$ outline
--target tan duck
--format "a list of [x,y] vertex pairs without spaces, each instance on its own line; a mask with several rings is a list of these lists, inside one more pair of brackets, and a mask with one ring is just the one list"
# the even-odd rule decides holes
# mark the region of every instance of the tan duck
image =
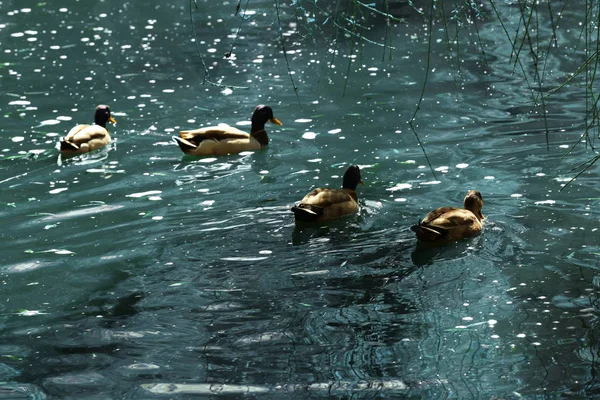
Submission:
[[425,242],[446,242],[453,241],[468,237],[474,236],[480,233],[483,227],[482,222],[484,217],[481,211],[483,204],[481,193],[475,190],[470,190],[464,199],[464,208],[444,207],[438,208],[428,213],[426,217],[417,224],[410,227],[416,234],[418,240]]
[[306,195],[299,203],[291,208],[294,214],[296,222],[319,222],[334,219],[346,215],[356,213],[358,209],[356,189],[359,183],[363,185],[359,167],[355,165],[350,165],[344,173],[343,180],[342,189],[326,188],[319,188],[315,189]]
[[93,125],[81,124],[76,126],[70,130],[60,143],[60,150],[62,154],[77,154],[86,153],[107,145],[112,141],[109,133],[106,128],[106,122],[116,123],[116,121],[111,115],[109,107],[105,105],[97,105],[95,115],[95,121]]
[[251,120],[252,124],[250,134],[233,127],[226,125],[213,126],[187,131],[181,131],[179,137],[174,136],[173,138],[185,154],[196,156],[217,155],[222,155],[238,153],[245,151],[257,150],[268,145],[269,139],[265,130],[265,125],[268,121],[277,125],[283,125],[280,121],[273,116],[273,112],[270,107],[263,105],[258,105],[255,109]]

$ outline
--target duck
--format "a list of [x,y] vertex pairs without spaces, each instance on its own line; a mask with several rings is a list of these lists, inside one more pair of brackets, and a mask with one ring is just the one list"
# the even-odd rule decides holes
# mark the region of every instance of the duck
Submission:
[[419,220],[418,224],[411,226],[411,230],[415,232],[418,240],[424,242],[450,242],[477,235],[482,231],[483,226],[482,222],[485,218],[481,211],[484,203],[481,193],[476,190],[469,190],[464,199],[464,208],[446,207],[441,207],[429,212],[423,220]]
[[360,184],[364,185],[361,176],[360,168],[356,165],[350,165],[346,170],[343,176],[342,185],[342,189],[332,188],[316,188],[309,193],[296,205],[291,208],[296,222],[320,222],[335,219],[347,215],[356,213],[358,210],[356,187]]
[[269,139],[265,130],[265,124],[268,122],[281,126],[282,124],[278,119],[274,117],[271,107],[264,105],[258,105],[254,111],[251,120],[252,124],[250,134],[225,124],[192,130],[185,130],[180,132],[179,137],[175,136],[173,138],[180,148],[185,154],[194,156],[223,155],[239,153],[245,151],[258,150],[268,145]]
[[95,113],[94,124],[81,124],[72,128],[64,138],[60,141],[60,150],[62,154],[78,154],[90,152],[111,143],[111,138],[106,126],[107,122],[116,123],[116,121],[111,115],[110,107],[106,105],[97,105]]

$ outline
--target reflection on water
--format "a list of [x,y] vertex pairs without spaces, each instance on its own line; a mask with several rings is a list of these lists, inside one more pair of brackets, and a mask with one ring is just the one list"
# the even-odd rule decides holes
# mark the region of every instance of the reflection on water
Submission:
[[[394,25],[362,8],[367,39],[359,54],[327,18],[320,21],[324,35],[310,23],[312,5],[300,21],[296,9],[280,3],[287,59],[283,59],[273,2],[257,1],[234,17],[235,4],[199,1],[193,16],[199,47],[211,79],[233,87],[203,86],[204,72],[192,38],[187,4],[138,4],[109,1],[87,4],[61,0],[55,4],[4,2],[0,23],[3,123],[0,129],[0,215],[4,220],[1,319],[4,344],[0,345],[0,398],[177,398],[226,396],[375,398],[386,397],[442,398],[594,397],[599,390],[596,380],[598,341],[598,175],[593,169],[560,192],[572,169],[592,156],[582,145],[560,160],[583,133],[586,111],[581,89],[575,84],[547,98],[548,148],[544,121],[531,101],[532,93],[509,60],[511,48],[493,23],[479,21],[477,38],[465,24],[459,56],[449,51],[437,21],[428,84],[414,125],[436,170],[434,178],[408,124],[421,94],[428,43],[427,28],[408,6],[400,11],[407,21]],[[264,150],[222,157],[183,157],[171,137],[185,127],[246,121],[249,106],[271,103],[285,124]],[[479,237],[434,248],[417,244],[409,227],[438,204],[460,204],[467,189],[478,189],[486,200],[485,229]],[[296,226],[290,207],[312,188],[328,183],[337,188],[344,168],[352,162],[360,165],[366,185],[360,187],[358,214],[320,225]],[[120,122],[111,132],[115,142],[100,151],[67,159],[60,158],[55,143],[75,124],[88,121],[88,110],[100,103],[110,103]],[[543,93],[586,60],[570,56],[579,40],[581,10],[561,15],[557,51],[550,50]],[[504,2],[496,7],[515,31],[520,23],[516,6]],[[382,60],[384,38],[397,49]],[[552,29],[540,20],[538,35],[552,35]],[[287,68],[288,62],[298,91],[292,89]]]

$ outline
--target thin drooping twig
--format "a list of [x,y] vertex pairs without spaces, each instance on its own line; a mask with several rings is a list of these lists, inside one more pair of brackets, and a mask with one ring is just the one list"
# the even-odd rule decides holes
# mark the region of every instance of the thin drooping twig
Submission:
[[[384,46],[381,63],[385,61],[385,55],[386,49],[385,45],[387,44],[388,40],[390,25],[390,18],[386,16],[385,23]],[[389,0],[385,0],[385,4],[386,14],[389,12]],[[390,62],[392,58],[391,55],[391,50],[390,52]],[[390,40],[391,42],[391,37]]]
[[379,14],[383,16],[388,20],[393,20],[399,22],[404,22],[403,19],[395,17],[387,12],[388,10],[388,4],[387,4],[389,0],[385,0],[386,2],[386,12],[381,11],[371,6],[360,1],[356,1],[356,4],[369,10],[375,13]]
[[[538,96],[535,91],[530,82],[525,67],[521,61],[520,57],[516,55],[515,62],[515,69],[517,64],[518,64],[528,89],[531,93],[532,101],[536,107],[538,104]],[[509,34],[507,29],[493,0],[489,0],[491,6],[512,48],[511,59],[513,54],[517,55],[517,51],[515,45]],[[545,99],[542,94],[541,84],[538,79],[538,89],[539,95],[542,99],[542,111],[546,128],[546,141],[548,146],[549,139],[548,137],[549,131],[547,126],[546,113],[546,108]],[[528,25],[525,24],[524,29],[525,32],[524,41],[525,37],[529,37],[528,32]],[[522,21],[525,23],[523,15],[522,14],[519,20],[519,25]],[[536,75],[538,75],[537,63],[536,65]]]
[[290,78],[294,92],[296,96],[299,105],[302,109],[302,105],[299,96],[298,92],[298,88],[295,83],[289,61],[287,56],[287,52],[284,39],[282,30],[282,26],[280,16],[279,4],[279,0],[275,0],[275,6],[278,24],[278,31],[283,54],[286,64],[288,71],[288,75]]
[[[346,72],[344,86],[342,95],[344,98],[346,91],[349,77],[351,69],[352,61],[352,54],[354,53],[354,49],[355,41],[351,40],[350,50],[348,58],[348,64]],[[355,3],[353,10],[352,25],[353,29],[352,34],[356,36],[356,27],[359,25],[356,21],[357,17],[356,14],[357,10],[357,6]]]
[[[225,53],[225,57],[227,58],[231,57],[231,56],[236,45],[237,40],[241,31],[243,23],[245,22],[245,18],[243,17],[242,16],[240,24],[237,30],[229,51]],[[239,13],[241,4],[241,0],[239,0],[237,6],[236,5],[236,10],[234,15],[237,16]],[[244,9],[244,13],[248,8],[249,0],[247,0]]]
[[335,22],[333,23],[340,29],[347,33],[348,35],[356,37],[370,44],[391,49],[396,49],[395,47],[389,46],[384,42],[385,43],[379,43],[369,39],[365,38],[364,35],[355,33],[340,25]]
[[586,59],[584,63],[572,74],[562,84],[555,88],[546,92],[548,93],[545,97],[547,98],[561,89],[574,80],[598,55],[600,49],[596,49],[588,59]]
[[584,169],[577,174],[566,183],[559,191],[561,191],[564,189],[585,172],[591,167],[600,159],[600,155],[598,155],[584,163],[580,164],[580,166],[587,164]]
[[207,83],[213,86],[222,88],[237,89],[247,89],[250,87],[242,86],[225,85],[213,82],[210,78],[209,72],[201,52],[193,19],[193,9],[192,5],[196,5],[195,6],[197,10],[198,6],[196,0],[190,0],[189,7],[190,24],[191,24],[193,34],[197,52],[204,70],[204,75],[202,84]]
[[435,180],[437,180],[437,177],[423,145],[413,124],[420,109],[421,104],[423,100],[425,91],[427,85],[429,72],[430,68],[431,59],[431,55],[433,36],[432,32],[433,20],[433,11],[435,2],[432,0],[429,19],[428,32],[429,36],[427,58],[426,66],[425,67],[426,71],[424,80],[420,96],[416,107],[413,115],[409,121],[409,125],[423,153],[433,175]]
[[[519,52],[524,45],[525,39],[529,45],[531,57],[533,58],[534,74],[533,80],[537,82],[539,95],[534,95],[533,98],[535,105],[540,99],[542,108],[542,117],[545,129],[545,137],[548,152],[550,150],[549,141],[549,128],[547,118],[547,109],[545,100],[542,94],[543,92],[541,77],[539,70],[539,58],[532,41],[529,28],[533,14],[534,6],[531,6],[532,10],[526,23],[524,20],[524,35]],[[539,34],[539,27],[536,27],[535,31]],[[536,24],[537,22],[537,9],[536,11]],[[535,47],[539,49],[539,44]],[[519,56],[517,54],[517,58],[516,62]],[[521,15],[522,19],[523,15]]]

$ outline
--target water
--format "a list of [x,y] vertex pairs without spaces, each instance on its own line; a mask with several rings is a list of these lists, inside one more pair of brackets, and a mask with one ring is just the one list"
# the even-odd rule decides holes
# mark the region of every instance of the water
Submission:
[[[478,40],[471,28],[462,30],[460,58],[448,58],[444,41],[433,43],[429,82],[414,124],[435,170],[434,178],[408,124],[421,94],[427,56],[426,27],[415,14],[391,30],[394,59],[382,62],[383,47],[365,44],[344,90],[349,47],[342,39],[335,59],[329,51],[330,24],[289,23],[296,9],[281,5],[288,59],[299,94],[296,99],[278,40],[277,17],[272,2],[251,2],[230,59],[223,59],[242,20],[232,17],[236,3],[200,2],[193,14],[201,51],[212,81],[249,89],[202,85],[204,74],[192,37],[187,4],[58,1],[50,3],[1,1],[0,36],[3,46],[0,143],[0,214],[3,220],[1,385],[0,398],[194,398],[251,396],[265,398],[502,398],[593,397],[597,392],[598,194],[599,173],[593,168],[566,189],[558,191],[574,173],[569,170],[595,155],[580,145],[568,157],[560,158],[584,131],[586,110],[584,87],[574,84],[548,98],[549,148],[544,126],[521,74],[508,60],[511,49],[497,23],[480,23]],[[184,157],[170,137],[180,129],[224,122],[245,128],[255,104],[269,104],[284,126],[269,126],[270,147],[257,153],[200,159]],[[409,226],[439,205],[459,205],[466,191],[474,187],[484,195],[485,231],[477,238],[436,249],[417,246]],[[360,164],[365,185],[359,188],[360,214],[318,227],[295,228],[289,207],[316,185],[339,186],[347,163]],[[91,122],[96,104],[109,103],[118,122],[111,130],[115,143],[108,149],[60,163],[54,144],[74,124]],[[550,52],[543,91],[556,87],[584,61],[579,40],[582,9],[564,15],[558,33],[562,51]],[[382,44],[386,25],[371,16],[367,38]],[[510,29],[517,27],[517,7],[498,4]],[[550,29],[540,22],[540,35],[548,35]],[[484,44],[487,65],[483,63],[479,40]]]

